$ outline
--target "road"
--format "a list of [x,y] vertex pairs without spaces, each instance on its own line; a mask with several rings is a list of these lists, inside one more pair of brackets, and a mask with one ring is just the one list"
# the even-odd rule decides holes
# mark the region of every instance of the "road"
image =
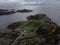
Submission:
[[[20,28],[27,24],[28,23],[30,23],[30,21],[26,23],[23,23],[25,24],[17,28],[16,30],[19,30],[21,33],[12,43],[11,45],[17,45],[18,41],[17,40],[24,38],[28,38],[26,37],[30,38],[28,37],[34,37],[35,35],[30,32],[23,29],[22,29],[20,30],[21,29]],[[24,31],[20,31],[22,30]],[[22,36],[23,35],[25,36]]]

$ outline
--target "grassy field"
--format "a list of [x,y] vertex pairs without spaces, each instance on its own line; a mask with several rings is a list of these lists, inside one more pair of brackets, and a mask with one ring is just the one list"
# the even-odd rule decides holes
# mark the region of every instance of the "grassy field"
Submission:
[[22,28],[27,30],[34,31],[34,29],[40,25],[40,22],[35,20],[31,21],[22,27]]

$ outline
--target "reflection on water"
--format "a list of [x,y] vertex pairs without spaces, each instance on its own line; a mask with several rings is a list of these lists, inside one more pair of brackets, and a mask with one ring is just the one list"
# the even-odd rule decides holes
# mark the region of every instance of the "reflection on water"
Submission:
[[60,6],[58,5],[43,5],[39,6],[23,6],[16,8],[19,9],[26,9],[24,8],[28,9],[32,9],[33,11],[34,12],[26,13],[17,13],[10,15],[6,15],[0,16],[0,28],[4,28],[11,23],[19,21],[23,21],[27,20],[26,17],[30,15],[38,14],[43,13],[48,15],[46,16],[48,16],[54,21],[60,25]]

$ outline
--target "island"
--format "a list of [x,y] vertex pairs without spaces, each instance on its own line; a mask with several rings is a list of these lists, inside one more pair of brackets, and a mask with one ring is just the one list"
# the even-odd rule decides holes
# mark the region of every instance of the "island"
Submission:
[[8,15],[16,13],[15,9],[7,10],[9,9],[0,9],[0,15]]
[[31,11],[33,10],[24,9],[20,10],[10,9],[11,10],[7,9],[0,9],[0,15],[10,15],[18,12],[23,13],[33,12]]
[[24,9],[20,10],[17,10],[17,12],[23,13],[32,12],[32,10]]
[[5,29],[0,30],[0,45],[58,45],[59,44],[60,36],[60,26],[58,25],[54,22],[45,14],[38,14],[34,15],[31,15],[25,18],[27,18],[27,21],[17,22],[15,22],[7,26],[7,28]]

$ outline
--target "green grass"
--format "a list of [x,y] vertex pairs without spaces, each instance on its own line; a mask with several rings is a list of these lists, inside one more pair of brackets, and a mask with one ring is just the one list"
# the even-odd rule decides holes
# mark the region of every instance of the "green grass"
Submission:
[[32,31],[41,24],[39,23],[41,22],[34,20],[32,21],[31,21],[22,27],[24,29]]

